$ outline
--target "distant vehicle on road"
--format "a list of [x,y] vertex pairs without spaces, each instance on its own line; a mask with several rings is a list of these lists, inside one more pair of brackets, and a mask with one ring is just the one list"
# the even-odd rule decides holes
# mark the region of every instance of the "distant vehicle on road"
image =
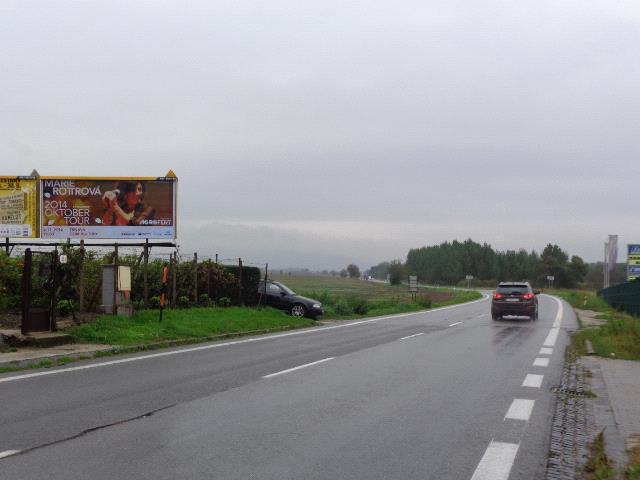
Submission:
[[491,312],[493,320],[498,320],[506,316],[526,316],[533,320],[538,319],[538,301],[537,296],[540,292],[532,289],[531,285],[527,282],[501,282],[496,289],[492,299]]
[[[279,282],[267,281],[265,291],[265,282],[260,282],[258,291],[260,295],[266,297],[266,304],[275,308],[288,311],[293,317],[302,317],[306,316],[315,319],[324,314],[323,306],[319,301],[298,295],[285,285]],[[260,299],[264,302],[264,297]]]

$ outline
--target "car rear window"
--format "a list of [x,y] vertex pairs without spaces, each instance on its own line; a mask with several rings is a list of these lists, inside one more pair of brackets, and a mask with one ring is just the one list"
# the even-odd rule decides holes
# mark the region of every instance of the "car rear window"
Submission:
[[529,287],[526,285],[515,284],[513,285],[508,285],[498,286],[497,292],[503,294],[524,294],[529,292]]

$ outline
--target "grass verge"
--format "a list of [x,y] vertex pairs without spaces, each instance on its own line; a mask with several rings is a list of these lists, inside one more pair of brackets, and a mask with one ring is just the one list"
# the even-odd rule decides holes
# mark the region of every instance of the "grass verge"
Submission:
[[589,444],[588,448],[589,452],[586,463],[584,468],[586,476],[585,475],[586,480],[605,480],[615,478],[615,472],[605,452],[604,439],[603,432],[600,432],[593,441]]
[[77,343],[100,343],[125,346],[164,342],[174,340],[189,340],[196,339],[207,340],[215,336],[281,329],[308,327],[315,324],[312,319],[291,317],[284,312],[268,308],[259,310],[246,308],[235,307],[226,309],[206,308],[196,308],[185,310],[168,310],[164,312],[163,322],[159,322],[159,312],[150,310],[137,312],[132,317],[112,316],[104,316],[97,319],[94,323],[73,327],[67,331]]
[[629,464],[625,472],[625,480],[640,480],[640,439],[638,439],[634,447],[629,450]]
[[591,292],[561,291],[555,291],[554,294],[564,299],[574,307],[580,309],[592,310],[600,313],[599,318],[607,321],[602,326],[582,328],[572,336],[572,342],[580,355],[586,355],[585,339],[591,341],[596,354],[603,357],[631,360],[640,360],[640,319],[616,310]]

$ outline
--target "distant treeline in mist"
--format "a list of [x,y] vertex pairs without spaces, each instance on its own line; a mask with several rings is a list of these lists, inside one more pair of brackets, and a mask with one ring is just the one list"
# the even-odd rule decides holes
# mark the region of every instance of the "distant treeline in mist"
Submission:
[[[417,275],[421,283],[455,285],[465,282],[466,275],[473,275],[475,285],[483,284],[492,285],[500,281],[528,281],[539,287],[547,285],[547,276],[555,276],[554,287],[563,288],[574,288],[585,285],[586,280],[591,288],[601,287],[602,265],[598,265],[600,269],[599,278],[597,273],[598,264],[588,265],[577,255],[571,256],[557,245],[548,244],[540,255],[535,251],[518,250],[496,251],[487,243],[480,244],[470,239],[463,242],[455,241],[412,249],[408,252],[404,267],[406,275]],[[369,269],[369,274],[376,278],[385,279],[388,272],[389,262],[383,262]]]

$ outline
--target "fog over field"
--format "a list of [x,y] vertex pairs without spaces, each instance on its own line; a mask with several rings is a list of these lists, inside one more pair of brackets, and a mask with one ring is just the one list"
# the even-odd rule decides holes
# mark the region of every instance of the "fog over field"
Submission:
[[469,237],[501,249],[541,249],[550,241],[589,261],[600,260],[606,234],[620,234],[620,244],[640,243],[638,212],[640,77],[640,4],[633,2],[364,1],[360,2],[228,1],[159,2],[6,0],[1,3],[0,154],[3,175],[28,174],[34,167],[43,175],[163,176],[171,167],[179,177],[179,241],[182,251],[245,258],[282,267],[337,268],[353,262],[365,267],[392,258],[404,258],[409,248]]

